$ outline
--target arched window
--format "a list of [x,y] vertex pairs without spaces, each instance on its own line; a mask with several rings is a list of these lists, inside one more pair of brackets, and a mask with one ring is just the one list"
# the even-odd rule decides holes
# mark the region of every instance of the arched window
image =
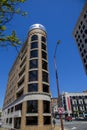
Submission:
[[38,40],[38,36],[37,35],[33,35],[31,38],[31,41]]

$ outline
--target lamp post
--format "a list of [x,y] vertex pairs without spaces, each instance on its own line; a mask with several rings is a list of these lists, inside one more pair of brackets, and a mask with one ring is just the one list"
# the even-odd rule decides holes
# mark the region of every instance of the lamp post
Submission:
[[[56,80],[57,87],[58,95],[58,101],[59,107],[62,107],[61,99],[60,95],[61,97],[60,92],[60,91],[58,79],[58,74],[56,62],[56,54],[57,48],[60,42],[60,40],[59,40],[56,45],[55,51],[54,54],[54,64],[55,68]],[[61,130],[64,130],[64,127],[63,123],[62,114],[61,113],[59,114],[61,126]]]

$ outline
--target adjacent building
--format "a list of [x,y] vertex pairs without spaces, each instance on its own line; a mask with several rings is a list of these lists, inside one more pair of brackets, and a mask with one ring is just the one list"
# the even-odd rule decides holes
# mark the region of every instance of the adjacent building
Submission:
[[73,32],[73,35],[77,44],[78,49],[83,63],[85,69],[86,75],[87,73],[87,1],[81,13],[79,18],[78,19],[77,23]]
[[54,97],[56,98],[51,98],[51,108],[52,116],[55,117],[58,113],[58,98]]
[[72,93],[64,92],[62,95],[63,106],[65,111],[65,115],[67,116],[68,115],[73,115],[71,116],[76,117],[83,116],[83,117],[87,116],[87,92],[77,93]]
[[2,124],[2,109],[0,107],[0,128]]
[[3,127],[10,128],[18,129],[23,130],[51,130],[51,97],[50,90],[49,77],[48,64],[47,45],[47,35],[46,30],[44,26],[40,24],[35,24],[30,27],[27,39],[23,46],[14,63],[9,73],[8,77],[8,81],[6,91],[3,108]]

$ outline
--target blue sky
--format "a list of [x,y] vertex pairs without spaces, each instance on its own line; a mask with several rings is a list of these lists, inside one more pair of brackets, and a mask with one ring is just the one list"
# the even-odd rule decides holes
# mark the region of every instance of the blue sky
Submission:
[[[9,33],[13,30],[17,30],[17,34],[20,38],[22,42],[24,42],[27,36],[27,34],[31,25],[37,23],[44,25],[47,31],[47,35],[48,39],[47,38],[48,55],[49,65],[50,81],[50,85],[52,96],[55,97],[57,96],[56,82],[55,77],[54,63],[53,60],[55,47],[58,40],[61,40],[61,44],[58,47],[56,55],[57,67],[58,67],[59,83],[61,94],[63,91],[72,92],[82,92],[82,91],[87,89],[87,76],[85,73],[81,59],[74,39],[72,35],[75,26],[83,7],[86,0],[28,0],[20,7],[24,10],[28,12],[28,14],[26,17],[16,16],[13,19],[8,25],[8,31],[5,33],[11,34]],[[5,94],[8,77],[8,74],[15,59],[17,55],[17,53],[15,49],[11,47],[7,47],[9,48],[0,48],[0,57],[1,61],[0,66],[0,107],[2,107]]]

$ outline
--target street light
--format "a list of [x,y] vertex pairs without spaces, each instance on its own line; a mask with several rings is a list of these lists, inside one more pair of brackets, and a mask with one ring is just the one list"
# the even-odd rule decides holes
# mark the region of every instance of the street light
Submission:
[[[58,74],[56,62],[56,54],[57,48],[60,43],[60,40],[59,40],[56,45],[56,46],[54,54],[54,64],[55,68],[56,80],[57,87],[58,95],[58,101],[59,107],[62,107],[62,104],[60,96],[60,91],[58,79]],[[59,114],[61,126],[61,130],[64,130],[63,122],[62,115],[61,113]]]

